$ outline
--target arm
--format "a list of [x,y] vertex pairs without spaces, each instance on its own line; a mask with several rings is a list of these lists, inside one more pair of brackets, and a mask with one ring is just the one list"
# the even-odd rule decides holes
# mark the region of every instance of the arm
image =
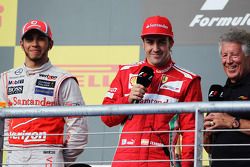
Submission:
[[[204,118],[204,124],[205,128],[209,130],[216,129],[231,129],[233,128],[233,124],[235,117],[232,116],[226,113],[210,113],[209,115]],[[239,121],[240,123],[240,127],[238,128],[242,130],[240,132],[245,134],[250,135],[250,131],[244,131],[244,129],[250,129],[250,120],[244,119],[240,119]],[[210,122],[212,121],[215,124],[211,126]]]
[[250,131],[242,131],[243,130],[246,129],[250,129],[250,120],[244,119],[240,119],[239,123],[240,121],[240,125],[239,129],[241,129],[241,130],[241,132],[245,134],[250,135]]
[[[142,99],[146,91],[146,88],[143,86],[139,84],[135,84],[131,89],[128,96],[124,96],[124,90],[125,92],[124,84],[126,88],[128,86],[128,84],[124,78],[125,77],[129,77],[125,75],[122,76],[122,72],[120,71],[119,71],[114,79],[111,84],[109,91],[107,92],[105,97],[103,101],[103,104],[130,104],[134,102],[134,100],[138,100],[138,101]],[[112,116],[101,116],[102,121],[108,126],[111,127],[122,123],[126,120],[128,116],[126,115],[114,115]]]
[[[200,82],[200,78],[197,77],[192,81],[187,89],[186,94],[184,98],[184,102],[193,102],[202,101],[202,96]],[[182,113],[184,114],[180,114],[180,124],[181,130],[194,130],[195,128],[195,114],[193,113]],[[182,132],[182,145],[193,145],[195,136],[194,137],[194,132]],[[182,159],[193,159],[194,157],[194,147],[192,146],[182,146]],[[181,162],[182,166],[183,167],[193,167],[193,162],[189,161],[183,162],[185,161]]]
[[[204,132],[203,135],[203,143],[206,144],[211,144],[212,142],[212,132],[208,131],[210,132]],[[208,130],[208,129],[211,125],[210,124],[210,120],[209,122],[205,121],[205,120],[208,115],[208,113],[204,118],[204,129],[207,130]],[[210,152],[210,147],[208,146],[204,146],[204,148],[209,155]]]
[[[206,144],[211,144],[212,140],[212,133],[210,132],[204,132],[203,137],[203,143]],[[204,146],[205,151],[209,154],[210,152],[210,147],[208,146]]]
[[[9,105],[7,104],[8,102],[7,95],[6,93],[7,89],[5,85],[6,80],[5,82],[4,77],[5,79],[4,74],[3,72],[0,77],[0,102],[6,102],[6,105]],[[9,142],[8,144],[8,136],[7,138],[8,134],[9,124],[9,119],[5,119],[4,132],[4,145],[5,147],[8,146]]]
[[[87,135],[86,133],[88,132],[87,121],[86,117],[65,117],[66,127],[66,135],[67,133],[66,139],[64,143],[64,147],[67,148],[73,148],[71,149],[64,149],[63,154],[65,162],[74,162],[80,153],[82,153],[85,146],[86,146],[87,142]],[[64,80],[60,88],[59,93],[59,104],[63,106],[73,106],[84,105],[84,102],[78,85],[74,79],[71,78]]]

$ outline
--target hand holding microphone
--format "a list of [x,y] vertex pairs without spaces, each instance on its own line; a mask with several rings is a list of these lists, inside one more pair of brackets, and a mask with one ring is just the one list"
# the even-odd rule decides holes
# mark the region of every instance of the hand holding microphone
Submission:
[[[139,102],[143,97],[146,92],[146,88],[149,86],[152,81],[153,75],[154,77],[154,73],[153,69],[147,66],[144,66],[140,71],[138,74],[136,84],[132,88],[130,93],[129,96],[128,100],[129,102],[134,104],[139,103]],[[133,115],[129,115],[128,118],[128,120],[131,120],[133,117]]]
[[149,86],[152,81],[153,75],[154,77],[153,69],[147,66],[144,66],[140,71],[138,74],[136,84],[133,86],[129,95],[128,101],[131,103],[139,103],[139,102],[143,97],[146,92],[146,88]]

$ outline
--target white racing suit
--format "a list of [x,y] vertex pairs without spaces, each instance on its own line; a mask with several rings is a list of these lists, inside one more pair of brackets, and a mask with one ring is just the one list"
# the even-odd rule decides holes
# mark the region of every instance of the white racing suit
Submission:
[[[33,166],[60,167],[64,166],[64,162],[74,162],[79,154],[82,152],[87,142],[87,122],[86,117],[50,117],[46,118],[20,118],[8,119],[5,124],[5,130],[8,135],[8,139],[5,142],[5,146],[9,149],[7,157],[7,164],[20,164],[17,166]],[[75,78],[70,74],[54,66],[49,62],[36,69],[31,69],[24,66],[22,67],[10,70],[1,74],[0,85],[0,101],[6,101],[9,107],[25,107],[48,106],[69,106],[84,105],[80,90]],[[65,163],[66,167],[70,163]],[[63,135],[64,131],[67,135]]]

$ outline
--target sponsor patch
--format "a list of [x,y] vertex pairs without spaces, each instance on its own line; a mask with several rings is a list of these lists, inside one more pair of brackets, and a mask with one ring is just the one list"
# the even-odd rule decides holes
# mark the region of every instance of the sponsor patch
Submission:
[[117,88],[110,88],[108,91],[108,92],[113,93],[115,93],[117,90]]
[[134,145],[135,144],[135,140],[133,139],[127,140],[129,139],[122,139],[121,144],[122,145]]
[[168,77],[164,74],[162,75],[162,79],[161,83],[163,84],[167,82],[168,81]]
[[23,86],[16,86],[12,87],[8,87],[8,93],[7,91],[8,95],[16,94],[20,94],[23,93]]
[[10,76],[9,79],[13,79],[24,78],[26,76],[24,75],[20,75],[18,76]]
[[55,151],[54,151],[46,150],[48,151],[43,151],[43,154],[55,154]]
[[135,144],[135,140],[133,139],[131,139],[127,141],[127,145],[134,145]]
[[111,98],[112,99],[114,95],[114,93],[107,92],[105,96],[106,97]]
[[64,106],[80,106],[82,104],[79,102],[68,101],[64,103]]
[[41,142],[46,141],[46,139],[47,133],[45,132],[26,132],[25,130],[22,132],[9,132],[9,138],[13,140],[21,140],[25,143],[34,142]]
[[39,77],[47,78],[49,80],[56,80],[57,76],[53,76],[48,74],[39,74]]
[[37,79],[36,84],[37,86],[50,88],[54,88],[55,87],[55,83],[57,82],[53,81],[49,81],[45,80]]
[[53,96],[54,90],[52,89],[46,89],[35,87],[35,94],[40,94],[49,96]]
[[29,99],[25,99],[14,97],[13,98],[13,99],[8,101],[8,105],[11,106],[21,105],[24,106],[22,105],[28,106],[28,105],[49,106],[55,106],[56,104],[56,102],[54,101],[50,101],[45,97],[42,98],[44,99],[35,99],[31,98]]
[[127,139],[122,139],[121,141],[121,145],[125,145],[127,141]]
[[24,83],[24,79],[19,79],[21,80],[9,80],[8,83],[9,85],[13,85],[22,84]]
[[176,102],[179,100],[177,99],[176,98],[164,95],[154,94],[150,94],[146,93],[143,98],[143,99],[138,102],[141,103],[171,103]]
[[146,27],[146,29],[151,28],[158,27],[166,29],[168,29],[168,26],[164,24],[148,24]]
[[149,145],[149,139],[141,139],[141,145]]
[[23,70],[24,69],[20,68],[18,69],[14,72],[16,75],[20,75],[23,71]]
[[179,93],[182,87],[183,81],[169,81],[171,82],[167,82],[161,85],[160,88],[160,89],[164,89]]
[[130,90],[133,86],[134,85],[136,84],[137,80],[137,78],[138,74],[129,74],[129,85],[128,86]]

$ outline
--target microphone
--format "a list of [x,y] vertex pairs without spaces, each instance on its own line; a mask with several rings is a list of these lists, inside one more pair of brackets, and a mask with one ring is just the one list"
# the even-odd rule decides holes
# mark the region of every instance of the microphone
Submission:
[[[215,84],[213,85],[211,85],[208,93],[208,100],[211,101],[222,101],[224,100],[223,95],[223,87],[221,85]],[[213,135],[217,133],[215,132],[213,132],[213,134],[210,139],[211,139],[212,143],[214,143],[214,138],[216,137]],[[207,113],[206,116],[207,116],[211,113]],[[208,146],[208,150],[210,147],[211,146]]]
[[213,84],[215,85],[211,85],[210,90],[209,88],[208,99],[210,101],[223,101],[223,87],[221,85]]
[[[146,88],[151,84],[153,76],[154,76],[154,72],[153,69],[147,66],[144,66],[140,71],[138,74],[136,83],[139,84],[143,85]],[[139,103],[139,100],[134,100],[133,102],[134,104]]]
[[[146,66],[142,67],[142,68],[138,74],[136,83],[139,84],[143,85],[146,89],[149,86],[152,81],[153,75],[154,77],[154,73],[153,69],[147,66]],[[135,104],[139,103],[139,100],[133,100],[133,104]],[[133,115],[129,115],[128,118],[128,120],[131,120],[133,117]]]

